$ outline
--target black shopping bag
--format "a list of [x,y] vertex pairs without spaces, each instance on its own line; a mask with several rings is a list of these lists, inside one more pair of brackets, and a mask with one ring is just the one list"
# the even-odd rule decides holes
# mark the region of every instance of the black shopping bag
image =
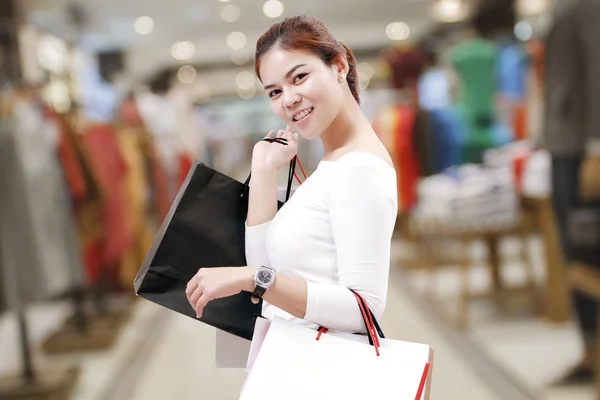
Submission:
[[[216,171],[202,163],[195,162],[180,189],[152,245],[134,282],[135,293],[140,297],[197,320],[195,312],[187,300],[185,292],[187,284],[200,268],[247,265],[245,257],[245,223],[248,206],[249,178],[243,183]],[[251,301],[251,293],[242,292],[236,295],[211,301],[204,310],[200,321],[239,337],[251,340],[253,336],[255,317],[261,313],[262,302],[255,304]],[[290,164],[290,175],[292,179],[296,162],[295,157]],[[288,199],[292,181],[288,179]]]

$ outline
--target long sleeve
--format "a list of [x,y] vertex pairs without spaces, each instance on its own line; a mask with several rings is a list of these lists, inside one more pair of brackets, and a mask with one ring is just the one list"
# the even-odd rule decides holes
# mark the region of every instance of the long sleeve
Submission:
[[266,243],[266,235],[271,224],[271,220],[262,224],[250,227],[246,223],[245,236],[245,250],[247,265],[262,266],[271,266],[271,264],[268,255]]
[[338,284],[308,283],[308,298],[305,319],[333,330],[347,332],[364,332],[365,328],[361,313],[354,295],[347,289],[352,289],[362,295],[377,318],[381,317],[385,310],[390,263],[391,239],[397,214],[397,202],[396,179],[394,171],[391,167],[385,166],[381,160],[365,160],[359,159],[358,162],[340,162],[331,191],[329,210],[332,234],[336,249]]

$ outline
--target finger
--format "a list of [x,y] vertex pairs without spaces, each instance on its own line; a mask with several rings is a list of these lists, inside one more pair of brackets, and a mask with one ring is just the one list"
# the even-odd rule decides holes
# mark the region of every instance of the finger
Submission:
[[274,130],[270,131],[265,137],[266,138],[272,139],[276,137],[276,134]]
[[203,294],[203,289],[200,287],[198,287],[190,297],[189,304],[195,309],[197,303]]
[[187,299],[189,300],[191,296],[194,292],[196,289],[198,285],[198,282],[196,277],[193,277],[188,283],[185,291]]
[[211,299],[208,294],[204,293],[199,299],[195,307],[197,318],[201,318],[202,317],[203,311],[206,306]]
[[277,134],[277,138],[279,138],[284,137],[284,136],[286,132],[285,130],[279,130]]

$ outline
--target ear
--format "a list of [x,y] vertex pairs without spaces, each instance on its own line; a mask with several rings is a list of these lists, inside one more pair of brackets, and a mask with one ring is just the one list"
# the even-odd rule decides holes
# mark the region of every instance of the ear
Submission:
[[349,71],[349,68],[348,63],[346,57],[345,57],[341,55],[336,58],[336,59],[333,65],[336,75],[346,74],[347,75]]

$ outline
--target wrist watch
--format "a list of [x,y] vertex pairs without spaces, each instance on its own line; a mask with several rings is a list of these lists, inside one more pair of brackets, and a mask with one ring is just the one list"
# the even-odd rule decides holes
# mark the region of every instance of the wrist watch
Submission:
[[275,271],[271,268],[265,266],[261,266],[255,273],[255,288],[252,294],[253,297],[257,298],[261,298],[268,289],[273,285],[275,278]]

